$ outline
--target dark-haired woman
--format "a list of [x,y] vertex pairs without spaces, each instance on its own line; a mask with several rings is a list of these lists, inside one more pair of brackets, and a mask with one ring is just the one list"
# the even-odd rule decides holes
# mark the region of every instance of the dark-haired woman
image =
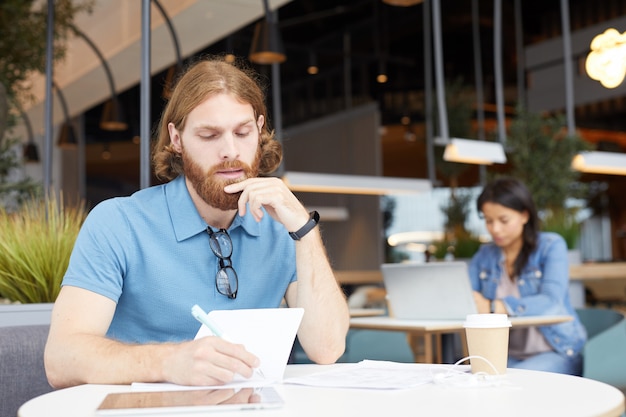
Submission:
[[510,334],[508,367],[530,369],[580,375],[582,371],[582,350],[586,341],[586,332],[570,302],[569,293],[569,269],[566,244],[559,234],[539,231],[539,220],[531,194],[523,183],[513,178],[501,178],[487,184],[477,200],[477,209],[482,215],[492,239],[491,243],[483,245],[470,262],[470,277],[479,313],[505,313],[511,316],[571,315],[574,320],[560,324],[516,329],[512,328]]

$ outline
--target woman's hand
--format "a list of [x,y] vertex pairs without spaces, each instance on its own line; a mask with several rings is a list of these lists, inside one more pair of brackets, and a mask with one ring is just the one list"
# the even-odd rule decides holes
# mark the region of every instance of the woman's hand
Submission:
[[483,296],[481,292],[474,291],[473,294],[478,313],[484,314],[486,313],[490,313],[490,308],[491,300],[488,299]]
[[[508,314],[505,304],[499,299],[491,300],[484,297],[481,292],[474,291],[473,294],[478,313],[483,314],[489,313]],[[493,312],[492,309],[492,301],[493,303]]]

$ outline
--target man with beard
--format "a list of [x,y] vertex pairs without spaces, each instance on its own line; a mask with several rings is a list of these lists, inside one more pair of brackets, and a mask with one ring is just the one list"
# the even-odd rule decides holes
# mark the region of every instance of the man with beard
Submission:
[[267,126],[263,93],[252,73],[217,59],[205,59],[191,66],[181,77],[163,113],[153,154],[156,175],[167,183],[101,202],[91,211],[80,232],[52,314],[50,333],[44,357],[47,375],[54,388],[86,383],[117,384],[164,381],[188,385],[212,385],[230,382],[236,373],[249,378],[260,360],[241,346],[214,336],[193,340],[199,326],[190,313],[191,305],[198,304],[205,309],[277,308],[284,299],[289,307],[303,307],[305,312],[297,337],[311,361],[331,364],[343,353],[349,318],[346,301],[332,273],[317,225],[318,213],[309,213],[279,178],[259,177],[275,171],[283,152]]

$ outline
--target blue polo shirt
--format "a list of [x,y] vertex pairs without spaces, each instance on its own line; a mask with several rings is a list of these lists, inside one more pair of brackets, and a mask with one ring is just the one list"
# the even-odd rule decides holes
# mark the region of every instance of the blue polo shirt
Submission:
[[[238,275],[239,287],[236,299],[230,299],[216,291],[215,276],[220,262],[210,249],[206,223],[196,211],[182,176],[166,184],[147,188],[127,197],[114,198],[101,202],[89,214],[78,235],[62,285],[81,287],[107,297],[118,303],[107,335],[118,340],[138,343],[192,340],[201,325],[190,315],[191,307],[196,303],[207,311],[219,309],[273,308],[279,306],[290,283],[296,280],[295,245],[283,226],[266,214],[258,224],[248,211],[244,217],[236,216],[228,231],[233,242],[232,264]],[[89,314],[89,311],[80,311],[75,314]]]

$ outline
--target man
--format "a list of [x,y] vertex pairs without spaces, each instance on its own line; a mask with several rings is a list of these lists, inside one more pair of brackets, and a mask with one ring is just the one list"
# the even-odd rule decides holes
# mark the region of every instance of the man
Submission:
[[253,76],[219,59],[197,61],[180,79],[162,115],[153,157],[157,176],[169,182],[142,190],[130,196],[103,201],[91,211],[80,232],[53,312],[44,365],[50,382],[55,388],[85,383],[125,384],[137,381],[165,381],[189,385],[209,385],[230,382],[236,373],[249,378],[260,360],[241,346],[213,336],[192,341],[199,327],[189,310],[196,303],[206,310],[278,307],[284,297],[289,307],[303,307],[305,312],[297,337],[311,361],[331,364],[343,353],[349,318],[346,301],[334,277],[317,226],[318,216],[309,213],[279,178],[257,177],[275,171],[283,154],[265,122],[266,109],[263,94]]

